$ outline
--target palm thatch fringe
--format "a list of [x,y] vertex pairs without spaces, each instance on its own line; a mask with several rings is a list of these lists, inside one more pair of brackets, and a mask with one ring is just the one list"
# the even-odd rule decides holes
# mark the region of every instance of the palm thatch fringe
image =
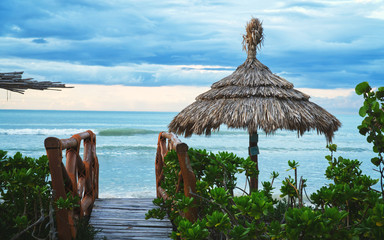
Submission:
[[19,93],[24,94],[25,90],[29,89],[42,90],[54,90],[59,91],[61,90],[56,88],[71,88],[73,87],[68,87],[63,84],[59,82],[41,81],[40,82],[31,80],[34,78],[30,78],[22,79],[22,76],[23,72],[11,72],[7,73],[0,73],[0,88],[2,88],[10,91]]
[[334,133],[340,125],[340,122],[322,108],[316,104],[308,101],[299,101],[291,99],[278,99],[271,97],[259,98],[251,97],[249,98],[237,98],[197,101],[187,107],[178,114],[169,125],[169,129],[177,134],[183,135],[186,137],[190,136],[194,133],[199,135],[203,134],[210,135],[212,131],[218,131],[221,124],[225,124],[230,128],[239,128],[248,129],[249,134],[256,133],[260,128],[267,134],[273,134],[277,129],[297,130],[299,137],[305,132],[315,128],[319,134],[324,134],[328,142],[332,140]]

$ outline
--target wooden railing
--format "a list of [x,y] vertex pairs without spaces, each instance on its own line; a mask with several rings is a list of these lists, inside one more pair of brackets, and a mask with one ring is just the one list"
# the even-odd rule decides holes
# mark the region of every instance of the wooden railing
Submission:
[[[187,153],[188,149],[187,144],[183,143],[179,140],[175,134],[164,132],[160,132],[158,139],[158,144],[156,156],[156,181],[157,197],[160,197],[164,199],[168,199],[169,197],[165,190],[161,186],[161,182],[164,177],[163,173],[164,159],[169,150],[175,150],[177,154],[180,166],[180,170],[177,188],[176,192],[180,191],[181,181],[183,181],[184,189],[184,195],[188,197],[194,197],[196,186],[196,178],[190,164],[190,160]],[[193,222],[197,219],[197,209],[194,207],[189,209],[189,211],[184,215],[187,219]]]
[[[76,229],[74,224],[76,220],[82,217],[89,217],[92,211],[94,200],[98,198],[99,166],[98,159],[96,155],[96,136],[91,130],[74,135],[68,139],[60,139],[53,137],[49,137],[45,139],[45,147],[49,161],[54,199],[55,201],[60,198],[66,199],[69,191],[73,197],[79,196],[79,207],[72,210],[62,209],[56,209],[56,217],[58,237],[61,240],[68,240],[76,237]],[[84,141],[83,159],[79,156],[80,144],[82,140]],[[62,151],[66,149],[66,166],[62,161]]]

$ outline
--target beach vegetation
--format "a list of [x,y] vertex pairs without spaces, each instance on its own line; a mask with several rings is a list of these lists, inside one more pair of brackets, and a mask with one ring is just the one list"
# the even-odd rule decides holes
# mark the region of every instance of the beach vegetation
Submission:
[[372,148],[373,152],[378,155],[374,157],[370,160],[377,168],[380,175],[380,183],[382,196],[384,199],[384,189],[383,185],[384,179],[384,116],[384,87],[380,87],[376,89],[374,89],[370,86],[368,82],[362,82],[356,86],[355,90],[358,95],[362,95],[364,99],[363,106],[359,110],[359,115],[364,118],[362,122],[358,127],[360,134],[367,136],[367,142],[371,143],[373,144]]
[[[197,178],[196,191],[193,198],[187,198],[181,193],[177,193],[178,175],[179,170],[177,155],[172,150],[165,158],[165,180],[161,186],[168,192],[174,192],[167,201],[158,197],[153,203],[159,207],[147,212],[147,218],[163,218],[167,215],[175,227],[171,237],[175,239],[381,239],[384,235],[384,203],[380,193],[372,187],[379,181],[363,174],[360,168],[362,162],[333,156],[337,150],[335,143],[327,146],[331,153],[325,157],[329,164],[324,175],[331,182],[314,193],[305,202],[302,194],[306,180],[301,177],[298,182],[298,173],[299,163],[295,161],[288,161],[289,170],[294,170],[294,176],[289,176],[282,181],[280,199],[272,198],[273,184],[274,180],[280,175],[276,172],[271,173],[271,181],[263,182],[263,189],[248,193],[242,188],[242,194],[235,194],[237,174],[249,172],[246,160],[228,152],[212,153],[205,150],[189,149],[188,153]],[[198,207],[198,219],[195,223],[187,220],[184,215],[190,207]]]
[[[56,201],[53,200],[48,159],[46,156],[35,158],[27,157],[18,152],[13,157],[7,156],[7,152],[0,150],[0,238],[5,240],[10,239],[57,239],[55,220],[55,208],[60,209],[72,209],[78,206],[78,198],[74,198],[70,193],[66,199],[60,198]],[[98,231],[88,224],[87,219],[81,219],[76,223],[77,229],[77,235],[76,239],[93,239]]]
[[49,176],[48,158],[45,155],[37,159],[22,156],[22,153],[17,153],[12,157],[8,157],[6,152],[0,150],[0,216],[0,239],[24,239],[47,238],[47,237],[54,238],[53,211],[51,193],[51,186]]

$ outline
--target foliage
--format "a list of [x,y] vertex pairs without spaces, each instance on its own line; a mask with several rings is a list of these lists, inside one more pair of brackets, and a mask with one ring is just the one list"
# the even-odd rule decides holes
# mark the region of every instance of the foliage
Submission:
[[95,239],[96,236],[101,230],[94,228],[91,224],[90,226],[89,222],[87,218],[79,218],[81,219],[77,220],[75,224],[77,229],[76,236],[75,240],[91,240]]
[[75,208],[80,207],[79,200],[80,202],[80,198],[77,196],[73,196],[71,192],[68,192],[66,195],[66,199],[65,199],[61,197],[57,199],[55,203],[56,203],[56,207],[59,209],[64,209],[71,210]]
[[[326,147],[331,151],[331,155],[325,156],[329,163],[329,165],[325,174],[326,178],[333,181],[333,182],[321,188],[315,193],[310,196],[317,209],[323,211],[328,208],[333,208],[347,213],[344,220],[344,228],[353,228],[352,224],[359,225],[366,219],[368,212],[372,210],[377,204],[384,206],[379,193],[372,189],[372,186],[376,184],[378,180],[362,174],[360,167],[361,163],[357,160],[352,160],[341,157],[333,157],[333,153],[337,151],[337,147],[334,143]],[[363,235],[373,229],[369,228],[364,229],[358,226],[355,230],[355,234]]]
[[282,194],[281,193],[280,197],[288,197],[288,203],[291,207],[298,206],[302,206],[303,204],[303,190],[306,186],[306,179],[300,178],[300,182],[298,183],[297,169],[299,166],[298,161],[297,163],[294,159],[293,161],[288,160],[288,164],[290,168],[286,171],[294,170],[294,175],[295,173],[294,179],[290,176],[289,176],[282,181],[282,185],[280,190]]
[[239,196],[234,196],[233,191],[236,184],[236,174],[250,172],[244,166],[245,159],[239,158],[233,154],[224,152],[217,154],[209,153],[205,150],[190,149],[188,153],[197,178],[197,188],[195,196],[199,211],[198,219],[194,224],[183,217],[190,207],[194,206],[194,199],[185,197],[182,193],[176,193],[179,172],[177,155],[173,151],[169,152],[165,158],[165,166],[164,170],[166,174],[162,187],[168,192],[175,192],[169,200],[155,199],[154,204],[159,207],[148,212],[146,217],[163,219],[167,214],[174,225],[172,239],[356,239],[381,239],[384,233],[384,204],[379,194],[370,187],[378,182],[363,174],[360,168],[361,162],[332,156],[337,149],[335,144],[327,146],[331,154],[325,157],[329,164],[325,174],[326,178],[334,181],[311,195],[312,205],[304,206],[302,195],[302,190],[305,186],[305,180],[301,178],[301,183],[297,186],[297,169],[300,165],[295,161],[288,161],[289,170],[294,170],[295,176],[286,178],[281,187],[282,199],[278,200],[272,198],[273,182],[280,175],[274,171],[271,175],[271,182],[263,182],[264,189]]
[[[21,153],[17,153],[12,157],[7,157],[7,152],[0,150],[0,239],[56,239],[55,224],[53,205],[60,209],[72,209],[78,207],[79,197],[74,197],[69,192],[66,199],[60,198],[55,202],[52,201],[52,192],[49,167],[47,157],[43,156],[37,159],[29,157],[23,157]],[[77,234],[76,239],[93,239],[98,230],[89,225],[87,219],[81,219],[76,223],[77,229]]]
[[377,156],[371,159],[371,162],[377,167],[380,174],[381,186],[382,197],[384,197],[384,189],[383,185],[384,175],[384,161],[383,157],[384,153],[384,87],[379,87],[375,92],[367,82],[362,82],[356,86],[355,90],[358,95],[363,95],[365,101],[363,105],[359,111],[359,115],[364,118],[362,122],[358,127],[360,134],[367,136],[367,142],[372,143],[373,145],[373,152],[377,153]]
[[49,222],[49,207],[51,200],[51,188],[49,178],[48,158],[44,155],[38,159],[27,157],[23,157],[21,153],[17,153],[12,157],[7,157],[6,152],[0,150],[0,210],[1,214],[0,223],[0,239],[10,239],[17,236],[27,239],[34,239],[34,237],[44,238],[48,236],[50,229],[46,227]]

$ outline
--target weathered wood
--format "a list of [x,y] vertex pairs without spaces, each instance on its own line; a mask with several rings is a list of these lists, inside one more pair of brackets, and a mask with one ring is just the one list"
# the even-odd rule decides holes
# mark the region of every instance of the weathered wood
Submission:
[[[72,138],[64,139],[60,139],[61,143],[61,145],[62,149],[73,148],[77,147],[79,143],[77,141],[75,138],[71,137]],[[76,134],[79,135],[81,139],[85,139],[91,137],[90,133],[87,131]]]
[[0,73],[0,88],[2,88],[11,91],[23,94],[25,90],[29,89],[42,90],[51,90],[60,91],[60,89],[55,89],[58,88],[71,88],[73,87],[68,87],[63,84],[59,82],[41,81],[40,82],[36,81],[32,81],[33,78],[30,78],[22,79],[22,76],[23,72],[11,72],[7,73]]
[[166,132],[161,132],[161,136],[164,138],[166,138],[170,140],[169,144],[172,145],[171,149],[176,149],[177,144],[182,143],[177,137],[175,134]]
[[[175,150],[177,154],[181,171],[180,170],[177,186],[176,192],[180,191],[181,185],[181,179],[184,186],[184,195],[188,197],[194,197],[196,185],[196,180],[195,175],[191,166],[187,151],[188,151],[188,145],[180,141],[174,133],[160,132],[158,139],[158,146],[157,150],[155,167],[156,169],[156,182],[157,196],[164,199],[168,199],[168,195],[165,190],[161,186],[161,182],[164,177],[163,172],[164,158],[169,150]],[[185,214],[185,217],[192,222],[196,221],[197,217],[197,209],[191,206]],[[196,198],[194,201],[196,202]]]
[[[176,147],[180,167],[183,178],[184,186],[184,195],[191,198],[196,196],[192,195],[196,193],[196,178],[192,168],[191,169],[190,160],[187,153],[188,149],[188,148],[187,144],[183,143],[179,143]],[[188,209],[188,210],[185,214],[186,218],[191,221],[195,222],[197,218],[197,210],[194,206]],[[196,203],[196,198],[194,201],[195,205]]]
[[[55,201],[60,198],[66,198],[66,194],[64,184],[62,166],[62,155],[60,141],[59,139],[52,137],[48,137],[50,138],[45,139],[45,146],[47,154],[49,161],[49,166],[51,174],[52,186],[54,194],[54,199]],[[57,221],[58,235],[59,239],[64,240],[71,240],[71,227],[68,221],[68,211],[65,209],[56,209],[56,217]]]
[[163,220],[153,219],[145,220],[145,214],[149,210],[155,207],[152,203],[153,199],[145,198],[111,198],[107,199],[96,199],[90,219],[90,224],[96,228],[96,230],[102,230],[97,234],[96,239],[101,239],[105,238],[110,239],[171,239],[169,237],[172,231],[172,225],[169,220]]
[[[258,153],[251,153],[251,148],[255,148],[254,147],[258,148],[258,134],[256,133],[254,133],[249,135],[249,154],[252,161],[255,162],[256,166],[256,167],[255,171],[259,172],[258,163]],[[251,177],[250,180],[250,191],[258,191],[258,175],[257,173],[257,177]]]
[[[56,201],[59,198],[67,199],[67,193],[70,193],[74,196],[78,196],[80,199],[79,203],[80,207],[69,210],[57,209],[56,219],[59,239],[70,239],[76,237],[76,228],[74,220],[84,216],[89,216],[92,210],[93,202],[98,196],[98,170],[99,166],[96,151],[96,136],[91,130],[74,135],[69,139],[59,139],[50,137],[45,140],[45,145],[49,162],[52,181],[52,187]],[[84,139],[84,162],[79,155],[80,143]],[[62,151],[66,149],[66,167],[62,162]]]

